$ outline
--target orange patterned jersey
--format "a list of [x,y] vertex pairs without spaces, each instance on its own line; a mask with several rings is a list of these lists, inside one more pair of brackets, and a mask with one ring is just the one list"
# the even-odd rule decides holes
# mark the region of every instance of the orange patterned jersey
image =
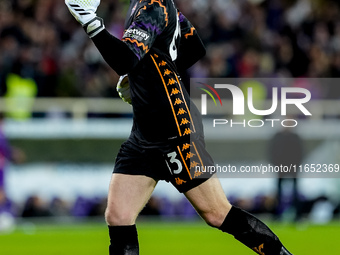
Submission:
[[158,142],[162,143],[166,142],[170,139],[181,138],[202,131],[200,115],[196,107],[193,107],[188,93],[185,89],[179,76],[175,62],[181,50],[180,46],[183,40],[193,36],[198,36],[195,29],[191,24],[177,9],[172,0],[132,0],[130,5],[125,24],[125,32],[123,36],[122,41],[126,43],[130,49],[140,60],[136,67],[129,74],[129,78],[134,117],[133,134],[146,145],[153,145]]

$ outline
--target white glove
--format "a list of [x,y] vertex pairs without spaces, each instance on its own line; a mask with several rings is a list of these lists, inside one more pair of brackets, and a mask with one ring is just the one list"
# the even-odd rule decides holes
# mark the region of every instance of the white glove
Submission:
[[131,95],[130,93],[129,80],[127,75],[124,75],[120,77],[116,88],[119,95],[123,101],[127,103],[132,104]]
[[105,26],[102,19],[103,18],[97,17],[96,13],[95,13],[100,3],[100,0],[65,0],[65,4],[66,4],[70,12],[75,18],[83,27],[90,38],[94,37],[96,35],[104,29],[105,29]]

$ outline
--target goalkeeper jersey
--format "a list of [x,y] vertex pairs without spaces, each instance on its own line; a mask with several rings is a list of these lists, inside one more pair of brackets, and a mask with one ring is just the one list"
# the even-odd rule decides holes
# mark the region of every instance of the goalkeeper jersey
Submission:
[[140,61],[134,69],[128,73],[130,86],[134,117],[132,135],[137,138],[139,142],[147,147],[165,143],[176,138],[189,138],[193,134],[203,134],[203,129],[200,114],[196,107],[191,103],[189,95],[182,83],[175,62],[178,56],[181,52],[181,44],[190,37],[195,37],[199,38],[194,27],[190,23],[176,8],[172,0],[131,0],[130,5],[125,23],[125,32],[122,39]]

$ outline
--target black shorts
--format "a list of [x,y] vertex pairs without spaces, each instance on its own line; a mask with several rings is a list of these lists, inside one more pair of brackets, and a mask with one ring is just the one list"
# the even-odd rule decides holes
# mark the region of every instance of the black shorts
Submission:
[[199,185],[209,179],[213,174],[201,170],[205,168],[200,166],[213,166],[214,162],[209,154],[206,150],[204,140],[203,138],[195,140],[177,141],[173,141],[165,146],[159,146],[156,148],[146,148],[140,145],[136,139],[130,137],[127,141],[123,143],[118,154],[113,172],[118,173],[132,175],[142,175],[150,177],[157,181],[160,180],[164,180],[172,183],[177,190],[182,193],[187,191]]

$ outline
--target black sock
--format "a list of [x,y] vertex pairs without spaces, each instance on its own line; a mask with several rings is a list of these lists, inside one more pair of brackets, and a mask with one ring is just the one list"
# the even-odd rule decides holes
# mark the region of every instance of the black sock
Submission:
[[109,252],[110,255],[137,255],[139,254],[139,250],[138,237],[136,225],[131,225],[129,226],[108,226],[109,230],[110,241]]
[[261,255],[281,255],[290,254],[283,246],[278,237],[262,222],[254,216],[239,208],[233,206],[219,229],[224,232],[228,233],[232,235],[239,241],[256,252]]

